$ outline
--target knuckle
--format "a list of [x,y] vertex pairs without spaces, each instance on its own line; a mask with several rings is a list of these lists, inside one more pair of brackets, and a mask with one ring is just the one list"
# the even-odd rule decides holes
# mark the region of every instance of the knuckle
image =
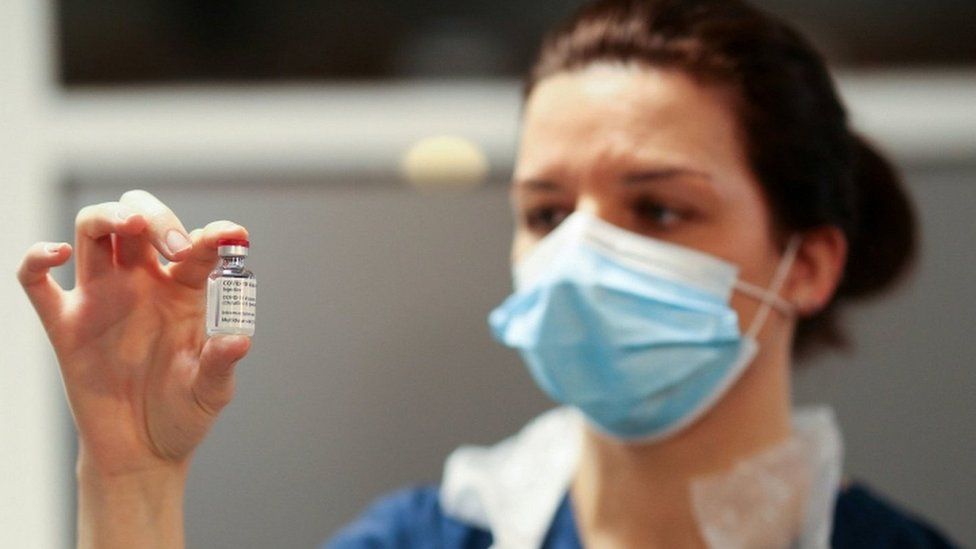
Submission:
[[166,219],[173,215],[170,209],[162,202],[152,194],[142,189],[136,189],[124,192],[120,199],[121,203],[141,213],[148,219],[152,221],[157,222],[162,219]]
[[35,265],[37,257],[38,247],[43,245],[41,242],[31,247],[22,259],[17,269],[16,274],[19,283],[25,287],[30,283],[31,275],[36,272]]
[[120,198],[120,203],[129,208],[142,215],[153,224],[159,224],[161,220],[165,221],[173,216],[172,211],[163,203],[146,191],[138,190],[128,191]]
[[27,275],[26,258],[18,268],[16,272],[16,276],[18,281],[22,286],[27,287]]
[[87,205],[80,209],[76,216],[75,221],[76,225],[80,225],[100,219],[109,218],[118,206],[118,202],[103,202],[103,203]]
[[144,209],[143,211],[143,215],[149,224],[151,230],[160,231],[164,229],[169,228],[167,223],[168,219],[166,212],[158,210]]
[[152,195],[146,191],[141,189],[134,189],[126,191],[122,194],[120,198],[120,202],[128,202],[137,201],[143,199],[147,197],[151,197]]
[[205,226],[205,230],[210,231],[218,230],[224,228],[232,223],[228,220],[217,220],[209,223]]
[[179,220],[173,212],[167,206],[160,204],[143,207],[142,210],[148,221],[158,229],[161,230],[173,228],[180,228],[181,224]]
[[82,224],[84,221],[92,217],[94,211],[95,205],[87,205],[80,209],[76,215],[75,220],[75,224],[78,225]]
[[219,220],[209,223],[206,227],[206,232],[212,234],[244,230],[245,231],[244,227],[239,224],[229,220]]

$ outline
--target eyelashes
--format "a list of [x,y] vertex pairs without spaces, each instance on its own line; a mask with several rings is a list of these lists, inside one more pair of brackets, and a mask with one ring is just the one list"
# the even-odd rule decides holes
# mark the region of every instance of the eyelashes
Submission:
[[573,209],[564,207],[554,206],[539,206],[525,210],[523,217],[523,222],[534,234],[543,235],[553,230],[567,217],[572,213]]
[[[624,207],[629,211],[627,217],[633,219],[637,226],[630,228],[639,232],[664,232],[672,230],[693,217],[692,212],[669,205],[662,201],[645,197],[629,201]],[[575,208],[554,204],[548,204],[525,208],[520,214],[521,222],[530,232],[541,237],[552,231],[567,217],[573,212]]]
[[633,206],[633,209],[637,219],[643,222],[649,223],[653,226],[661,230],[669,230],[674,228],[689,217],[687,213],[676,208],[664,204],[658,201],[651,200],[646,199],[638,199]]

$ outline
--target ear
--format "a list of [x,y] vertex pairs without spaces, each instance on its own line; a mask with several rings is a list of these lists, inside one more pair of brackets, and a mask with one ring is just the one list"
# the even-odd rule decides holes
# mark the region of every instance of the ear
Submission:
[[842,278],[846,261],[848,246],[846,238],[840,229],[834,226],[823,226],[803,232],[803,240],[797,254],[788,285],[785,297],[795,305],[800,316],[804,317],[814,315],[829,304]]

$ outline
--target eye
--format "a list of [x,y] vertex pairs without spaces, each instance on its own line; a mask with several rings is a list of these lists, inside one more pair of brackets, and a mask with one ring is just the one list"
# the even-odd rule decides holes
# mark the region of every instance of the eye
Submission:
[[524,214],[524,223],[532,232],[541,235],[547,234],[553,230],[567,217],[572,213],[572,210],[564,207],[550,206],[541,206],[526,210]]
[[649,199],[639,199],[634,206],[634,212],[639,219],[650,224],[655,228],[665,230],[674,228],[679,223],[685,220],[687,216],[682,212],[674,208],[665,205],[657,201]]

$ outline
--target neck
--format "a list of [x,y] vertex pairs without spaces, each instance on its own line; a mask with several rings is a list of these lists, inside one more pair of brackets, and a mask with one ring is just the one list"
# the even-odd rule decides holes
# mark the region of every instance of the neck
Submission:
[[767,348],[759,354],[738,380],[711,410],[689,427],[668,439],[650,444],[627,444],[586,427],[580,464],[572,485],[572,497],[581,533],[587,546],[695,547],[704,545],[691,508],[689,485],[693,478],[728,470],[736,463],[788,438],[791,432],[791,412],[788,345],[780,348]]

